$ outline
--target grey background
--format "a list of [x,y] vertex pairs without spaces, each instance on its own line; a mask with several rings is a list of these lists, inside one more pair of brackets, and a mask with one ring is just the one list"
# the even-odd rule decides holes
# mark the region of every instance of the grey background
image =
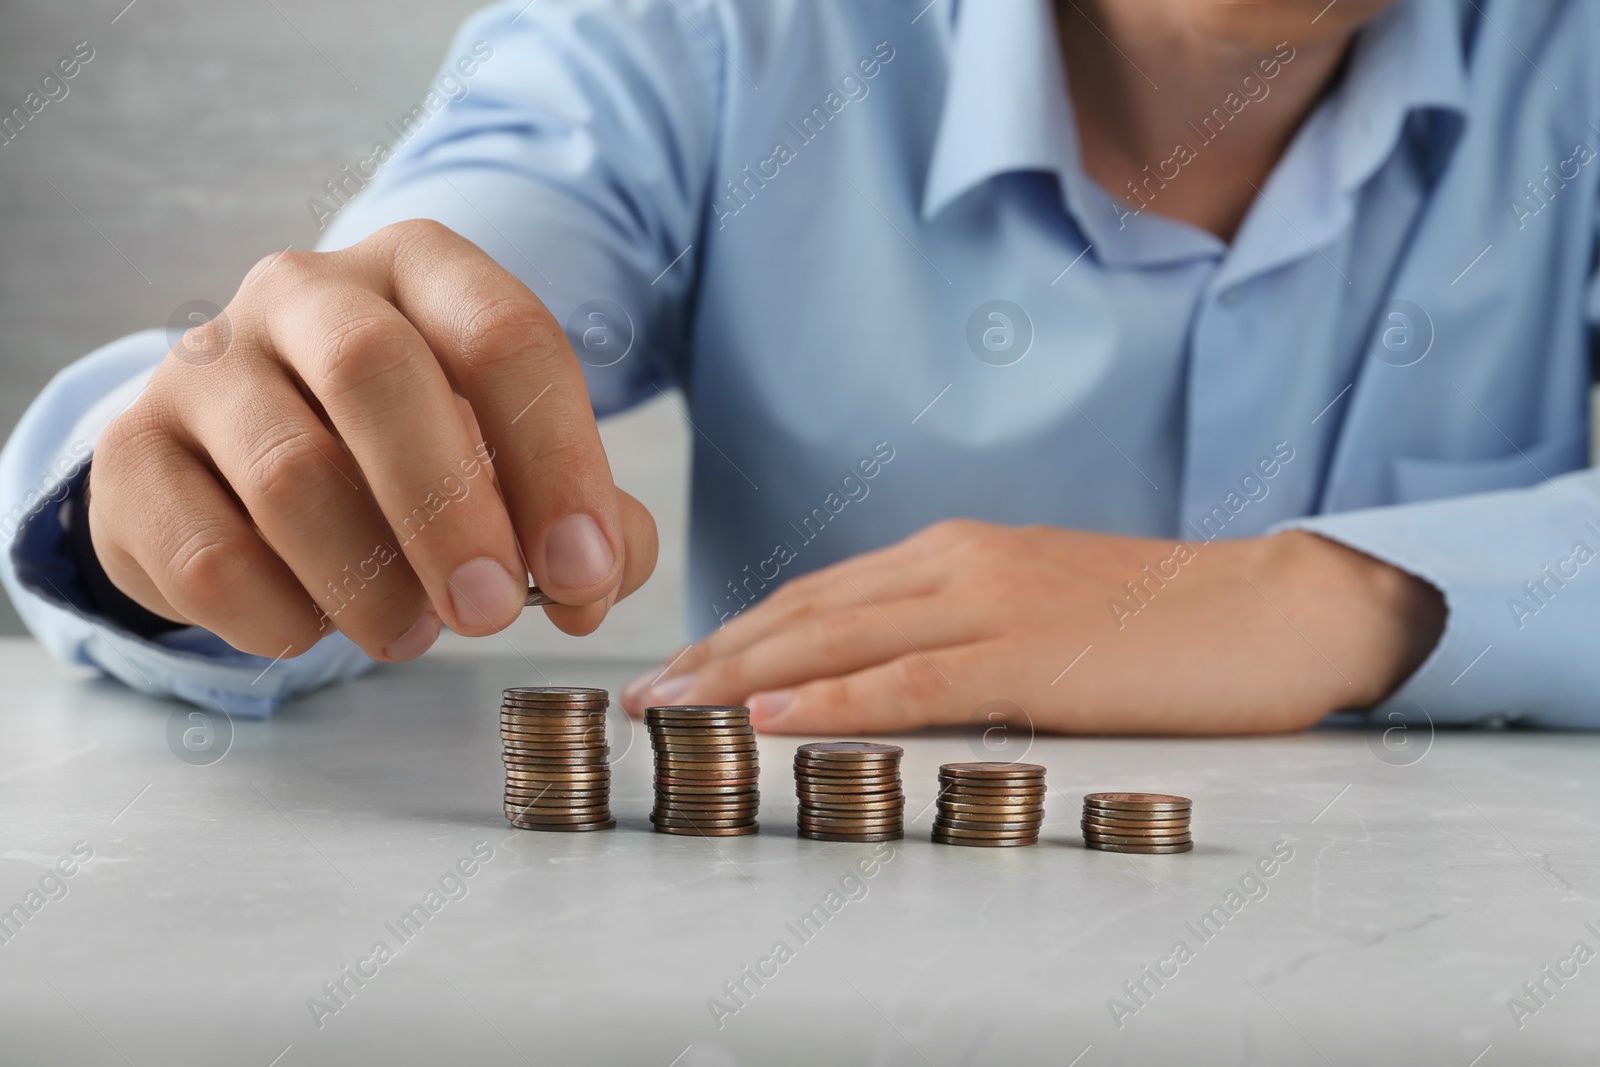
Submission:
[[[386,3],[320,3],[315,0],[226,0],[202,5],[146,0],[52,0],[48,3],[0,0],[0,113],[8,113],[81,40],[96,50],[61,100],[47,104],[14,141],[0,146],[0,438],[8,437],[27,405],[54,373],[84,353],[134,330],[165,325],[176,307],[196,298],[224,305],[253,262],[286,246],[309,248],[318,235],[306,202],[345,163],[366,151],[386,120],[417,101],[435,72],[458,22],[481,4],[473,0],[392,0]],[[661,401],[603,426],[618,483],[650,506],[662,530],[662,559],[656,576],[639,596],[621,605],[596,636],[578,644],[531,611],[507,636],[523,651],[650,656],[669,651],[681,636],[687,436],[678,414]],[[0,598],[0,634],[23,632],[10,604]]]

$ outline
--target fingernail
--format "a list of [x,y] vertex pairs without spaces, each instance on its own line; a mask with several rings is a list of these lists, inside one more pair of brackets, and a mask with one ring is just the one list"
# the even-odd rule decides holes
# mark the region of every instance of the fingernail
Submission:
[[516,618],[526,599],[526,585],[517,581],[497,560],[482,557],[464,564],[455,571],[448,581],[453,613],[466,630],[498,630]]
[[441,622],[435,613],[429,609],[400,637],[386,645],[381,651],[384,658],[393,661],[408,661],[419,657],[435,643],[442,629]]
[[789,712],[795,702],[795,690],[785,689],[755,695],[750,701],[751,719],[758,723],[771,723],[781,718]]
[[595,520],[587,514],[578,513],[563,518],[552,527],[546,535],[545,548],[546,580],[559,587],[578,588],[592,585],[605,579],[612,571],[616,558],[609,542]]
[[648,706],[661,706],[670,705],[688,691],[694,679],[694,671],[683,674],[664,678],[649,689],[646,698]]

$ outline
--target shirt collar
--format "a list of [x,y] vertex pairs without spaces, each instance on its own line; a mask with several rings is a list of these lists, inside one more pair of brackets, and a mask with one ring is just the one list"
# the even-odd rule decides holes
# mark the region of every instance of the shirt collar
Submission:
[[1059,49],[1052,0],[987,0],[983,3],[957,3],[947,88],[923,196],[922,218],[929,221],[960,195],[994,176],[1013,171],[1040,170],[1063,174],[1078,167],[1076,128],[1066,89],[1065,72]]
[[1343,79],[1303,123],[1244,221],[1214,283],[1219,290],[1331,246],[1353,219],[1359,190],[1398,149],[1409,147],[1423,156],[1422,174],[1435,176],[1454,148],[1465,125],[1468,102],[1460,0],[1400,0],[1365,28],[1353,47]]
[[1431,153],[1449,153],[1462,129],[1468,105],[1460,0],[1400,0],[1368,25],[1354,45],[1345,81],[1326,103],[1333,132],[1334,170],[1340,187],[1348,191],[1361,185],[1374,173],[1392,151],[1413,111],[1439,118],[1425,130],[1433,143],[1426,146]]
[[[950,53],[949,78],[922,200],[922,218],[928,222],[958,197],[992,177],[1012,171],[1044,171],[1056,174],[1072,208],[1074,188],[1088,183],[1080,165],[1075,120],[1068,93],[1052,0],[989,0],[985,4],[956,3]],[[1466,112],[1467,92],[1459,0],[1399,0],[1362,31],[1341,84],[1305,123],[1284,162],[1292,155],[1319,157],[1291,180],[1302,185],[1298,200],[1346,197],[1378,169],[1392,153],[1413,111],[1434,111],[1436,120],[1424,128],[1435,161],[1447,155],[1458,139]],[[1292,168],[1280,166],[1266,190],[1277,204]],[[1317,152],[1299,144],[1311,139],[1321,143]],[[1342,213],[1322,211],[1324,218]]]

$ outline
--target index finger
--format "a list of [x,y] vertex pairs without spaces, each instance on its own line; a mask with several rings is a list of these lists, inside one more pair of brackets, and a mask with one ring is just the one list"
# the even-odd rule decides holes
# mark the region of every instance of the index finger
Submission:
[[603,600],[619,587],[624,571],[624,539],[611,471],[603,449],[581,368],[559,323],[529,288],[469,241],[435,222],[415,221],[389,227],[371,239],[371,253],[387,260],[392,302],[420,332],[440,362],[454,389],[469,402],[482,430],[520,547],[539,588],[562,604],[587,604]]

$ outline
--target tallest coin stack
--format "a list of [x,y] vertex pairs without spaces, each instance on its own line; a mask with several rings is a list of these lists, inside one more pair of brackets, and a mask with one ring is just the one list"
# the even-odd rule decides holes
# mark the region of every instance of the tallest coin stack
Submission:
[[526,829],[567,832],[609,829],[616,825],[609,809],[609,770],[605,717],[610,698],[604,689],[549,687],[521,687],[504,690],[501,712],[501,733],[506,774],[505,815],[514,826]]

